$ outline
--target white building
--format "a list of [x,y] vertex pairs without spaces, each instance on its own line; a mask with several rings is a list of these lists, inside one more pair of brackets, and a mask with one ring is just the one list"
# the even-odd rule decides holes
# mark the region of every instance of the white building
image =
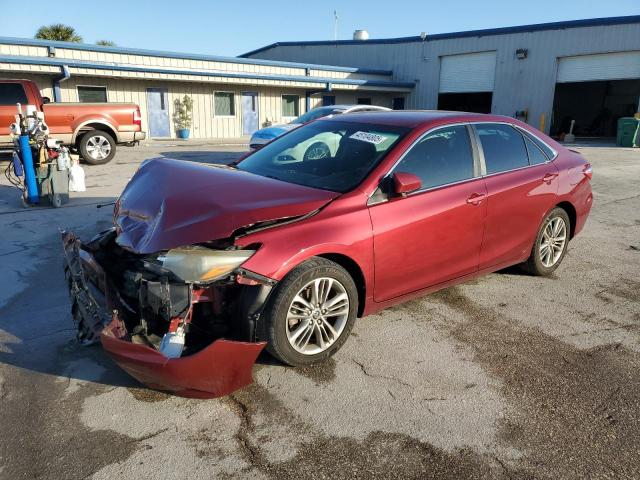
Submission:
[[0,78],[35,80],[43,95],[55,101],[68,102],[135,102],[140,106],[143,119],[143,128],[151,138],[166,138],[176,136],[172,114],[174,100],[189,94],[194,104],[191,136],[195,138],[231,138],[249,134],[268,123],[286,122],[320,103],[369,103],[392,107],[395,98],[403,98],[414,86],[414,81],[393,81],[393,72],[386,69],[357,68],[276,61],[200,55],[102,46],[74,43],[0,37]]

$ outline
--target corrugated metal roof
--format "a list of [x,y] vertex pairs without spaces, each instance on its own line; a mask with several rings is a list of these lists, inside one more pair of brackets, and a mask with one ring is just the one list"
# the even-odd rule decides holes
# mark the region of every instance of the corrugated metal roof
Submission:
[[361,68],[304,63],[251,59],[236,57],[217,56],[176,52],[104,46],[80,43],[6,37],[0,37],[0,44],[61,48],[74,50],[93,51],[97,52],[172,58],[245,64],[270,66],[306,68],[320,70],[379,75],[391,76],[394,72],[387,70]]
[[[429,41],[509,34],[585,27],[596,26],[619,25],[640,23],[640,15],[629,16],[611,17],[565,21],[515,26],[455,32],[429,35],[428,34],[425,41]],[[243,58],[280,46],[302,46],[325,45],[345,45],[378,44],[411,43],[424,41],[420,36],[410,36],[393,38],[360,40],[334,40],[277,42],[245,53],[239,56]]]
[[88,62],[69,59],[62,59],[43,57],[32,57],[8,55],[0,55],[0,63],[6,63],[32,65],[45,65],[66,66],[80,68],[134,72],[148,72],[172,75],[194,75],[208,77],[237,78],[244,78],[260,80],[291,81],[317,84],[321,83],[390,88],[411,89],[415,86],[415,82],[402,82],[377,80],[333,78],[306,76],[265,74],[221,72],[217,71],[182,70],[132,66],[126,65],[102,62]]

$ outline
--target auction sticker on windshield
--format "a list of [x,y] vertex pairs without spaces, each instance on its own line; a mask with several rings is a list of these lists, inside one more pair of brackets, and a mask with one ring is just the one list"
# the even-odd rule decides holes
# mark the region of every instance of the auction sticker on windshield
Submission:
[[385,141],[387,137],[381,135],[360,131],[358,131],[350,136],[350,138],[363,141],[374,144],[374,145],[378,145]]

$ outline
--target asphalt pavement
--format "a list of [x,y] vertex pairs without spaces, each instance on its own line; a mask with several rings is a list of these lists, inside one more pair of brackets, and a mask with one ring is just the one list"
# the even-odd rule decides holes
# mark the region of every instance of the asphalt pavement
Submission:
[[326,364],[300,369],[285,367],[263,354],[254,370],[255,384],[224,398],[212,400],[184,399],[144,388],[125,374],[99,348],[76,345],[63,276],[59,228],[70,228],[87,237],[110,225],[111,207],[95,208],[114,200],[143,159],[161,156],[201,162],[229,162],[238,156],[243,146],[164,144],[120,149],[112,164],[85,167],[87,188],[62,209],[22,208],[16,190],[0,179],[0,479],[258,478],[278,479],[461,478],[640,478],[640,151],[605,147],[579,149],[593,164],[595,205],[584,231],[570,245],[565,261],[551,278],[532,278],[513,268],[360,319],[345,346]]

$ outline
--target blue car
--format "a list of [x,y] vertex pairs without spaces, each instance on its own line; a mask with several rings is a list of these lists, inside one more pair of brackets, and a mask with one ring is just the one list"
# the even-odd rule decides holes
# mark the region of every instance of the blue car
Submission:
[[260,148],[265,144],[289,131],[319,118],[340,114],[358,112],[384,111],[389,110],[388,108],[370,105],[333,105],[331,106],[324,106],[315,108],[305,113],[289,123],[270,126],[257,131],[252,136],[250,140],[250,149],[256,149]]

